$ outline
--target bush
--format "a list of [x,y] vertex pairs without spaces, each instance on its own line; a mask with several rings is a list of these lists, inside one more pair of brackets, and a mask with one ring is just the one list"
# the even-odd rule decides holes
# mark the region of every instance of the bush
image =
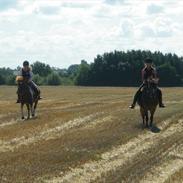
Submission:
[[47,80],[47,84],[50,85],[61,85],[61,80],[60,76],[56,73],[51,73],[53,74],[48,75]]
[[1,74],[0,76],[0,85],[6,84],[5,83],[5,79]]
[[46,82],[43,76],[42,78],[39,74],[35,74],[33,77],[33,81],[38,85],[42,85],[46,84]]
[[16,83],[15,78],[16,80],[16,76],[15,75],[11,75],[7,77],[6,82],[7,85],[15,85]]

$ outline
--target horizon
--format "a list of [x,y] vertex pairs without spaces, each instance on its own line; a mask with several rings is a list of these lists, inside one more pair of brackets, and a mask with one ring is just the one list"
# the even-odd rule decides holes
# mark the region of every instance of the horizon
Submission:
[[48,64],[52,67],[64,69],[73,64],[80,64],[81,60],[85,60],[89,63],[93,62],[95,57],[99,54],[116,50],[120,50],[124,51],[131,50],[144,50],[159,51],[164,54],[169,53],[175,54],[182,58],[183,54],[183,40],[182,36],[183,24],[181,18],[183,14],[183,2],[167,0],[138,0],[134,1],[130,0],[76,0],[57,0],[53,1],[49,0],[44,1],[38,0],[5,0],[7,1],[0,0],[0,25],[2,28],[0,32],[0,46],[1,50],[0,55],[0,67],[4,67],[15,68],[20,65],[24,60],[28,60],[32,63],[38,61]]

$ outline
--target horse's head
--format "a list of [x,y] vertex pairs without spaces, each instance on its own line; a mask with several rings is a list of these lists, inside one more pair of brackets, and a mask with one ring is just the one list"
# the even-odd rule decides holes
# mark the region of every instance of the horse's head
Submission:
[[17,84],[20,92],[22,93],[26,91],[28,88],[29,90],[29,87],[27,83],[29,82],[25,79],[25,78],[21,76],[17,76],[16,79]]

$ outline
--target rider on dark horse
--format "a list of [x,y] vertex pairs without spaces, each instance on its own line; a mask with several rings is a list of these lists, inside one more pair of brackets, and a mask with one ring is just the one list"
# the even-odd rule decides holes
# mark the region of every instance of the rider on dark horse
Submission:
[[[18,75],[23,77],[24,80],[27,81],[28,86],[33,90],[36,96],[38,96],[38,99],[43,99],[40,96],[40,90],[36,84],[32,81],[33,74],[31,70],[31,66],[30,68],[29,63],[28,61],[24,61],[23,64],[23,69],[22,67]],[[18,87],[17,95],[18,94],[17,104],[18,103],[22,102],[21,101],[20,92]]]
[[[149,80],[153,81],[154,79],[154,83],[157,87],[157,80],[158,82],[157,74],[155,69],[152,65],[153,63],[152,59],[148,58],[146,58],[144,62],[145,63],[145,67],[142,70],[142,79],[143,83],[142,84],[136,93],[134,97],[134,98],[133,102],[131,106],[129,106],[129,108],[134,109],[136,104],[136,103],[140,97],[142,93],[142,88],[146,85],[148,80]],[[159,103],[159,107],[164,108],[165,106],[162,101],[162,93],[160,89],[158,88],[157,88]]]

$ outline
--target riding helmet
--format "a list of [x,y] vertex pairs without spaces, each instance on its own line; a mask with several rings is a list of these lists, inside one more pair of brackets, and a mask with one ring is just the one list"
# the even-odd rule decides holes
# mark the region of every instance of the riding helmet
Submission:
[[29,63],[26,59],[23,63],[23,66],[29,66]]
[[144,61],[144,63],[153,63],[153,60],[149,58],[146,58]]

